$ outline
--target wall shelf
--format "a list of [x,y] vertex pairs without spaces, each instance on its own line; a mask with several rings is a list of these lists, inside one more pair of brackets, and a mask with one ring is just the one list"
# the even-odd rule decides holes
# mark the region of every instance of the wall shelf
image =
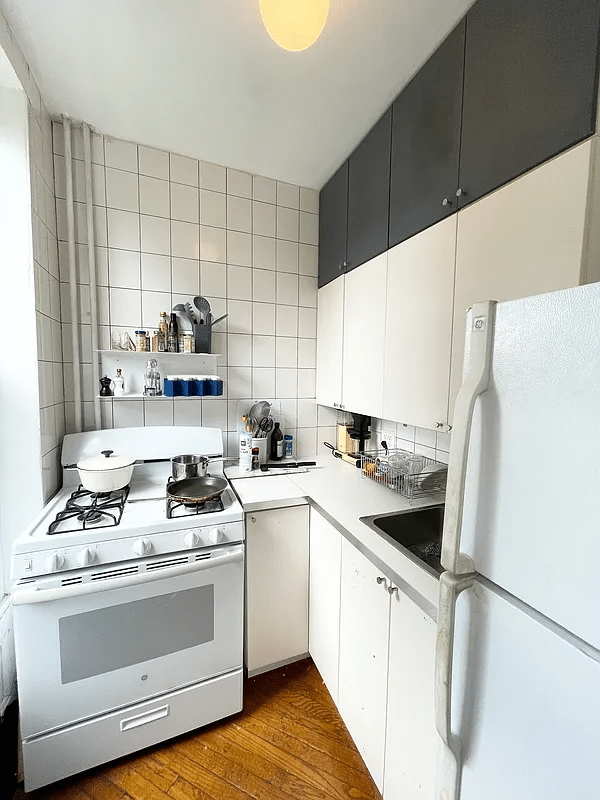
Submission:
[[143,394],[144,382],[144,372],[147,362],[151,359],[155,359],[162,381],[167,375],[208,374],[218,374],[217,360],[220,354],[212,353],[160,353],[144,351],[98,350],[101,361],[101,374],[115,378],[117,367],[121,369],[125,384],[126,395],[103,399],[131,399],[170,400],[174,398],[161,396],[155,397],[148,397]]

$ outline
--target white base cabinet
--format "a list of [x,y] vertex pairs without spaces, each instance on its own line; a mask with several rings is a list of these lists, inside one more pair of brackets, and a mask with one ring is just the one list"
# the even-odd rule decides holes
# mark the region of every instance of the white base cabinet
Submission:
[[302,505],[250,513],[246,514],[246,618],[245,661],[249,677],[303,657],[308,654],[308,568],[309,546],[309,505]]
[[388,582],[379,570],[344,537],[342,544],[341,597],[338,710],[379,790],[383,789],[389,634],[389,595],[387,591]]
[[435,727],[434,708],[434,671],[436,636],[436,623],[409,598],[399,591],[394,591],[391,597],[389,662],[383,795],[386,800],[431,800],[434,796],[439,738]]
[[310,513],[309,626],[309,652],[334,702],[338,704],[338,675],[340,612],[340,592],[342,537],[338,530],[312,507]]

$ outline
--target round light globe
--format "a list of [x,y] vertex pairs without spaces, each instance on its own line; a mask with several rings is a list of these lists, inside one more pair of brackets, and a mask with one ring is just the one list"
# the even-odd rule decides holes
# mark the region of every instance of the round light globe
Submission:
[[314,43],[322,31],[328,16],[330,0],[260,0],[260,9],[264,24],[271,38],[282,48],[291,51],[302,51]]

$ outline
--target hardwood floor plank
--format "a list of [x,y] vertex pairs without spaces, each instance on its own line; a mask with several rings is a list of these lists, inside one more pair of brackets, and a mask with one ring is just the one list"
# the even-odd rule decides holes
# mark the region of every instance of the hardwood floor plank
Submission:
[[[89,777],[81,779],[79,784],[84,792],[93,800],[126,800],[127,796],[124,791],[116,786],[102,774],[98,775],[90,775]],[[60,800],[65,800],[61,796]]]
[[167,794],[128,765],[110,766],[104,774],[109,780],[126,793],[134,800],[168,800]]
[[167,793],[170,788],[177,779],[178,774],[170,769],[150,754],[144,754],[143,756],[134,760],[129,763],[130,768],[133,769],[164,792]]
[[206,748],[206,763],[201,766],[186,755],[178,748],[179,744],[175,743],[154,754],[157,759],[175,772],[192,786],[200,788],[204,793],[214,800],[250,800],[250,795],[221,778],[213,771],[214,759],[209,748]]
[[169,792],[169,797],[173,800],[214,800],[199,788],[192,786],[182,778],[178,777],[176,781],[170,789]]

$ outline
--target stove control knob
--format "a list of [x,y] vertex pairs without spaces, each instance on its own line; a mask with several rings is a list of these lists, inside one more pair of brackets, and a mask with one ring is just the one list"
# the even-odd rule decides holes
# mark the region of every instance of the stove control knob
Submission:
[[187,548],[190,549],[197,547],[201,545],[201,538],[198,532],[194,531],[188,531],[184,537],[184,543]]
[[96,554],[93,549],[88,547],[79,552],[77,556],[77,564],[82,567],[88,566],[93,563],[96,559]]
[[150,541],[146,538],[140,538],[135,541],[133,545],[133,551],[135,555],[142,556],[146,555],[152,550],[152,545]]
[[222,528],[217,527],[210,530],[208,534],[208,540],[209,544],[217,544],[224,540],[224,532]]
[[64,564],[65,559],[62,555],[58,553],[54,553],[46,558],[44,562],[45,572],[50,573],[60,570]]

